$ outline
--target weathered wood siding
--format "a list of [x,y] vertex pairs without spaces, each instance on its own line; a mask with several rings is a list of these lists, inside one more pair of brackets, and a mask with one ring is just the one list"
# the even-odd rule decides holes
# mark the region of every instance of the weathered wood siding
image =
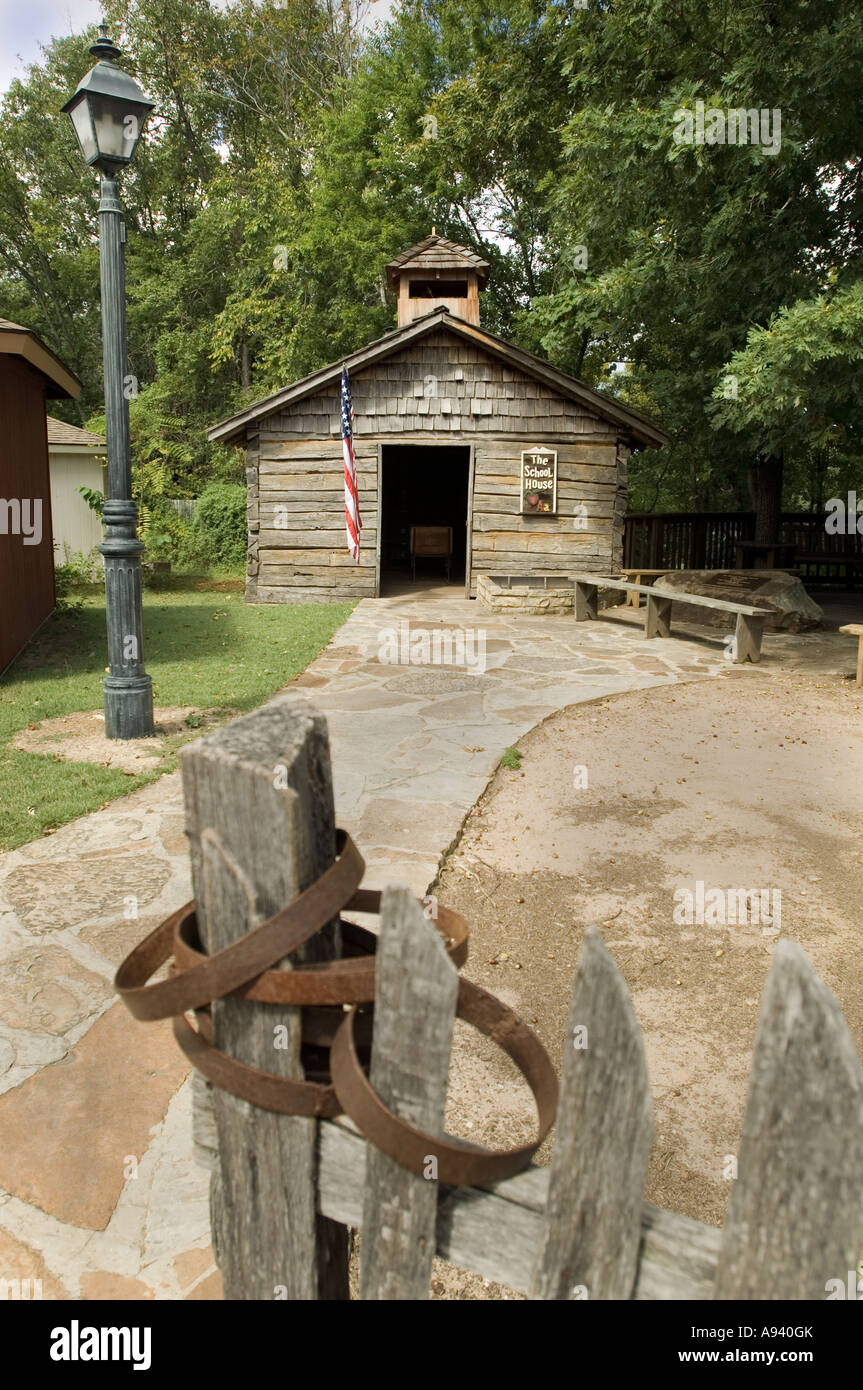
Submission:
[[[620,427],[591,414],[533,379],[505,365],[485,351],[443,329],[352,376],[351,383],[355,415],[355,437],[439,433],[448,437],[460,431],[472,437],[482,433],[515,433],[533,438],[538,432],[596,437],[616,441]],[[286,411],[276,413],[266,422],[268,430],[287,438],[339,436],[339,386],[335,382],[332,389],[298,401]]]
[[[619,567],[622,550],[623,516],[615,513],[621,486],[617,438],[605,442],[573,440],[544,432],[536,437],[524,436],[515,446],[507,439],[484,439],[476,445],[472,532],[472,594],[479,574],[560,574],[577,568],[599,573]],[[558,514],[554,517],[523,516],[520,512],[520,451],[536,442],[544,443],[558,451]]]
[[375,591],[375,572],[377,501],[377,446],[358,439],[355,446],[361,514],[363,522],[361,555],[359,565],[348,554],[345,523],[343,458],[341,439],[287,438],[283,433],[261,432],[248,439],[247,464],[249,545],[246,594],[248,600],[267,603],[325,600],[371,596]]
[[[370,596],[375,592],[379,444],[473,443],[475,447],[471,563],[473,593],[478,573],[557,573],[574,568],[604,572],[621,564],[628,445],[618,425],[602,419],[484,351],[442,330],[351,377],[363,533],[360,566],[348,556],[345,537],[339,391],[335,386],[274,413],[247,440],[247,479],[249,487],[249,565],[247,598],[263,602]],[[526,517],[519,513],[521,452],[540,442],[558,450],[558,516]]]

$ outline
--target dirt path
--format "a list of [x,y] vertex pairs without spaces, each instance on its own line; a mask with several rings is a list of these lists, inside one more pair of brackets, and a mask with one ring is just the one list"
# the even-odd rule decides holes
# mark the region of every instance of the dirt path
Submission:
[[[737,1150],[758,1007],[775,940],[752,924],[721,926],[675,924],[675,888],[767,888],[781,891],[781,932],[800,941],[820,975],[836,993],[863,1056],[863,698],[854,684],[839,677],[735,669],[717,680],[637,692],[567,709],[522,739],[522,771],[499,770],[442,871],[438,891],[441,901],[467,914],[473,926],[467,974],[514,1005],[535,1027],[555,1058],[559,1059],[573,976],[586,924],[596,920],[629,985],[645,1039],[656,1115],[656,1132],[646,1195],[654,1203],[721,1225],[730,1188],[722,1166]],[[448,1116],[451,1127],[482,1142],[506,1143],[529,1128],[530,1102],[509,1066],[472,1035],[455,1047],[458,1073]],[[468,1288],[444,1296],[490,1296]]]

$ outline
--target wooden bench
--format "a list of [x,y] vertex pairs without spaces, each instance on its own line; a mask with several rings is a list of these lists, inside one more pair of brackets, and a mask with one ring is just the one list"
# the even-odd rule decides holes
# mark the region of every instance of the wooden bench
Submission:
[[[795,556],[796,571],[802,574],[804,579],[823,579],[828,582],[834,578],[839,579],[839,575],[834,575],[832,571],[841,569],[844,583],[853,589],[859,583],[863,569],[863,553],[831,553],[824,551],[810,551],[798,549]],[[826,575],[819,574],[822,569],[826,569]],[[815,574],[809,574],[814,568]]]
[[863,624],[850,624],[839,627],[839,631],[846,634],[858,636],[858,645],[856,679],[856,684],[859,686],[863,685]]
[[645,638],[670,637],[671,603],[682,603],[709,608],[736,615],[736,626],[731,658],[738,664],[759,661],[764,624],[770,610],[689,593],[679,593],[663,590],[658,586],[637,585],[628,581],[589,574],[579,573],[571,575],[574,586],[574,614],[576,622],[598,618],[598,589],[610,589],[626,593],[637,592],[646,596],[645,623]]

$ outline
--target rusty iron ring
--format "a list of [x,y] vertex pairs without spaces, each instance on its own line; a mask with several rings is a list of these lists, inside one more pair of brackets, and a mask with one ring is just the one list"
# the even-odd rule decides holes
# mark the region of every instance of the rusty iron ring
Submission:
[[553,1126],[559,1089],[554,1069],[539,1039],[511,1008],[474,983],[460,979],[456,1015],[493,1040],[511,1057],[532,1089],[538,1117],[537,1135],[531,1143],[506,1150],[492,1150],[460,1140],[425,1133],[390,1111],[371,1086],[359,1055],[358,1022],[368,1040],[369,1015],[360,1014],[355,1006],[343,1016],[330,1050],[331,1080],[327,1083],[292,1080],[259,1070],[222,1053],[207,1040],[204,1027],[197,1033],[185,1017],[173,1019],[174,1036],[191,1063],[212,1083],[239,1098],[278,1113],[330,1119],[344,1112],[357,1124],[364,1138],[405,1168],[420,1176],[428,1176],[428,1159],[436,1159],[435,1180],[446,1185],[480,1186],[502,1180],[523,1170]]
[[[308,1006],[302,1012],[302,1044],[328,1050],[343,1019],[345,1005],[370,1003],[374,997],[376,934],[353,923],[340,921],[345,959],[299,965],[286,972],[265,969],[301,946],[344,908],[371,913],[380,911],[381,893],[359,887],[366,863],[348,833],[338,830],[336,862],[294,902],[217,954],[208,957],[200,948],[194,901],[186,904],[170,916],[133,949],[116,972],[115,988],[134,1016],[145,1022],[172,1016],[175,1039],[194,1066],[216,1086],[261,1107],[282,1113],[324,1117],[342,1113],[331,1084],[275,1076],[234,1059],[213,1046],[209,1004],[217,998],[238,997],[265,1002]],[[469,928],[464,917],[447,909],[439,909],[438,929],[444,937],[451,960],[458,966],[466,959]],[[372,1020],[370,1014],[360,1014],[360,1044],[370,1046]],[[148,985],[151,976],[172,957],[172,971],[167,979]],[[185,1015],[195,1012],[197,1031]]]
[[[510,1056],[530,1086],[537,1109],[538,1131],[532,1143],[507,1150],[491,1150],[465,1141],[425,1133],[391,1111],[374,1090],[359,1060],[355,1032],[356,1008],[347,1012],[330,1051],[331,1078],[342,1109],[358,1126],[365,1139],[402,1166],[421,1177],[431,1176],[445,1185],[480,1186],[507,1178],[524,1169],[554,1124],[558,1098],[558,1082],[550,1060],[538,1037],[510,1007],[472,982],[460,978],[456,1016],[468,1022],[490,1038]],[[435,1173],[429,1175],[427,1163],[432,1156],[437,1162]]]
[[202,1032],[194,1029],[184,1015],[172,1019],[174,1037],[191,1064],[217,1087],[264,1109],[280,1113],[322,1118],[332,1118],[343,1112],[333,1085],[306,1080],[300,1081],[274,1075],[240,1062],[207,1042]]
[[[557,1080],[543,1045],[514,1011],[478,986],[459,980],[458,1014],[499,1045],[512,1057],[531,1087],[538,1111],[538,1134],[533,1143],[505,1151],[493,1151],[442,1136],[427,1136],[388,1110],[369,1083],[358,1050],[370,1047],[373,1017],[367,1006],[374,1000],[377,938],[373,932],[338,918],[342,909],[379,913],[382,894],[359,887],[366,864],[349,835],[338,830],[336,862],[291,904],[212,957],[201,950],[194,903],[183,905],[137,945],[117,970],[115,987],[135,1017],[146,1021],[172,1016],[175,1039],[195,1068],[217,1087],[251,1103],[277,1113],[329,1118],[348,1112],[368,1140],[408,1169],[423,1176],[429,1156],[437,1158],[439,1182],[478,1185],[506,1177],[524,1168],[553,1124],[557,1101]],[[264,1072],[222,1052],[212,1044],[211,1002],[228,997],[302,1007],[302,1045],[306,1049],[307,1079],[299,1080]],[[340,921],[345,955],[337,960],[300,964],[289,970],[271,969],[336,918]],[[434,921],[456,966],[466,959],[469,928],[464,916],[440,906]],[[170,977],[152,984],[147,981],[173,955]],[[329,1072],[309,1048],[329,1053]],[[186,1015],[196,1014],[197,1030]],[[316,1071],[324,1080],[308,1080]]]
[[[343,941],[351,953],[344,958],[300,965],[289,971],[268,970],[234,989],[231,995],[259,1002],[295,1005],[337,1006],[372,1002],[375,994],[375,955],[377,939],[373,933],[352,923],[342,922]],[[198,968],[210,958],[201,949],[194,912],[186,912],[183,917],[175,921],[173,943],[175,965],[182,971]],[[458,968],[467,959],[469,927],[465,918],[453,910],[438,906],[435,925],[444,939],[450,959]],[[380,913],[381,895],[378,891],[358,889],[341,909]]]
[[148,986],[148,979],[171,955],[176,927],[194,913],[194,903],[185,904],[151,933],[124,959],[115,976],[115,989],[136,1018],[145,1021],[180,1015],[233,992],[303,945],[326,923],[335,919],[362,879],[366,864],[348,833],[338,830],[337,835],[337,857],[332,866],[289,905],[214,955],[203,957],[194,968],[175,973],[167,979]]

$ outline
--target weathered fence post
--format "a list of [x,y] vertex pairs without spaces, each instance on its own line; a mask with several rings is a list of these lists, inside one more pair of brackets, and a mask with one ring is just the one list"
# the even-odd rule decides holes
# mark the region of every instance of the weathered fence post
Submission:
[[[374,1039],[369,1080],[383,1101],[403,1119],[425,1131],[439,1135],[443,1130],[451,1039],[458,992],[458,973],[448,958],[443,939],[408,888],[389,886],[383,893],[376,971]],[[361,1297],[365,1300],[426,1300],[435,1252],[438,1186],[433,1172],[419,1178],[370,1144],[368,1149],[362,1227],[370,1236],[361,1246]]]
[[579,1298],[624,1300],[633,1297],[641,1238],[643,1193],[653,1134],[653,1114],[643,1041],[626,985],[596,926],[587,929],[574,987],[566,1035],[561,1090],[548,1193],[534,1279],[535,1297],[559,1300]]
[[[837,1001],[794,942],[779,940],[761,1008],[739,1163],[724,1233],[642,1203],[653,1125],[643,1042],[626,986],[596,927],[586,932],[568,1023],[557,1129],[550,1173],[535,1168],[480,1190],[455,1188],[439,1209],[436,1172],[420,1178],[340,1124],[324,1123],[319,1152],[325,1180],[319,1187],[316,1121],[265,1111],[196,1078],[196,1149],[216,1155],[211,1199],[214,1244],[228,1299],[348,1298],[348,1224],[363,1224],[361,1286],[363,1299],[425,1299],[436,1247],[443,1256],[544,1299],[715,1298],[726,1299],[825,1299],[831,1280],[843,1289],[855,1270],[863,1239],[863,1198],[859,1175],[863,1138],[863,1071]],[[327,726],[300,695],[290,694],[192,744],[183,754],[184,791],[199,926],[208,953],[223,948],[294,899],[331,865],[336,849]],[[370,1081],[384,1103],[409,1123],[433,1135],[442,1133],[450,1045],[459,984],[442,939],[408,889],[393,886],[384,892],[376,974],[375,1028]],[[235,1059],[287,1078],[302,1078],[301,1010],[230,997],[213,1003],[214,1044]],[[301,958],[318,960],[341,953],[337,921],[312,937]],[[217,1139],[201,1113],[200,1099],[213,1094]],[[301,953],[276,967],[291,970]]]
[[[327,723],[298,695],[286,694],[190,745],[183,753],[182,766],[194,889],[202,941],[209,954],[223,948],[294,899],[334,862],[335,824]],[[220,1149],[210,1194],[214,1245],[223,1276],[226,1300],[348,1298],[348,1230],[316,1214],[316,1121],[305,1117],[276,1115],[213,1087]],[[302,1078],[300,1009],[228,998],[212,1004],[214,1045],[242,1062],[285,1077]],[[337,921],[318,933],[294,959],[312,960],[340,954],[340,934]],[[291,969],[289,960],[276,968]]]
[[844,1280],[856,1267],[863,1239],[863,1192],[860,1173],[863,1150],[863,1071],[836,998],[816,975],[802,950],[794,941],[779,939],[762,1001],[736,1178],[730,1199],[715,1288],[716,1299],[758,1299],[825,1300],[828,1279]]

